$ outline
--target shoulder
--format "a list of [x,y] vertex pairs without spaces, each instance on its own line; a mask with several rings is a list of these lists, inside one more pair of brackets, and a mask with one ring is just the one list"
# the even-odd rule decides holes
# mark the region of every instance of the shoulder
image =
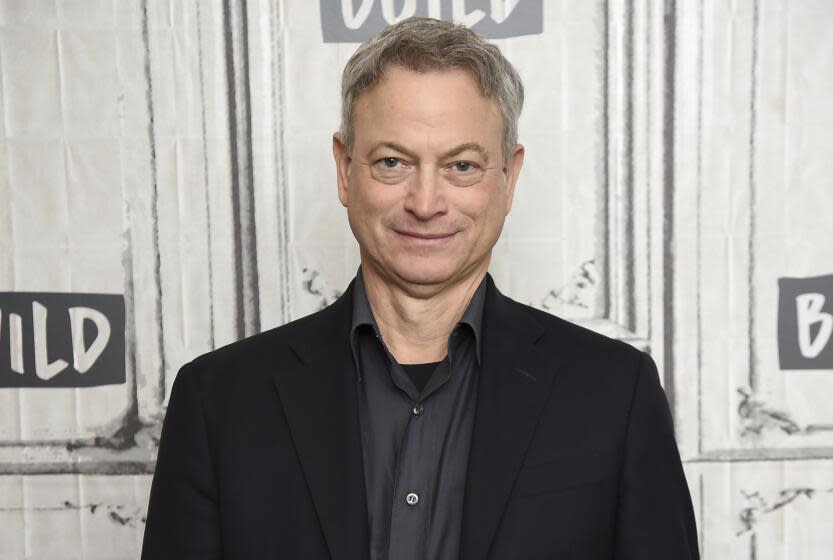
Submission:
[[320,335],[323,329],[333,326],[336,302],[323,309],[287,323],[233,342],[197,356],[180,368],[177,378],[191,378],[187,383],[193,383],[206,390],[223,391],[269,378],[271,373],[276,370],[296,366],[300,361],[295,349],[300,341],[307,340],[316,333]]
[[618,392],[629,393],[644,370],[651,371],[656,375],[656,367],[648,354],[625,341],[608,336],[545,311],[518,302],[507,297],[506,302],[512,306],[515,314],[524,314],[542,327],[542,334],[536,344],[536,348],[543,353],[554,363],[558,363],[561,374],[574,379],[577,383],[614,388]]
[[[536,350],[542,354],[544,362],[551,364],[554,376],[552,403],[560,419],[565,411],[574,417],[593,418],[597,426],[627,425],[635,408],[666,426],[670,425],[667,399],[663,390],[655,362],[649,354],[624,341],[610,337],[541,310],[515,302],[518,311],[534,318],[544,329],[536,344]],[[620,433],[614,429],[611,434]]]
[[581,360],[594,360],[637,363],[642,359],[643,352],[625,341],[611,337],[553,314],[519,302],[506,297],[510,305],[514,306],[517,312],[526,314],[543,327],[544,334],[540,343],[562,352],[566,352]]

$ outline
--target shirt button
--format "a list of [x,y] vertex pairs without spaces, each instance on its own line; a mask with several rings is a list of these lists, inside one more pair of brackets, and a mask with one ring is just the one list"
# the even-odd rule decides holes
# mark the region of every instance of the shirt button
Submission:
[[412,493],[407,494],[406,499],[407,504],[411,506],[417,505],[419,498],[417,494],[412,492]]
[[422,403],[416,403],[414,407],[413,408],[413,414],[419,416],[423,415],[424,407]]

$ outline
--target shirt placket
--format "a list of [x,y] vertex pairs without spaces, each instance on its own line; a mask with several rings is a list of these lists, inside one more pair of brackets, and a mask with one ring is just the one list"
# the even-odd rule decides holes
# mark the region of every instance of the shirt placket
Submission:
[[432,444],[438,435],[434,417],[430,413],[431,406],[442,406],[440,402],[444,396],[439,390],[448,382],[450,375],[449,359],[445,359],[431,377],[421,395],[402,368],[391,359],[392,376],[396,385],[407,394],[411,404],[410,418],[403,436],[397,463],[391,514],[389,558],[419,559],[425,558],[425,549],[435,495],[432,478],[426,477],[427,473],[434,472],[435,468],[426,468],[427,464],[438,468],[440,446]]
[[412,414],[405,433],[396,468],[396,474],[392,500],[389,551],[389,558],[415,559],[424,558],[424,546],[427,532],[428,514],[430,510],[431,492],[428,486],[429,481],[422,478],[422,471],[419,467],[419,455],[418,442],[423,440],[424,418]]
[[[393,486],[389,495],[390,513],[386,532],[388,539],[386,550],[388,559],[424,559],[429,552],[443,558],[450,556],[437,550],[437,543],[432,543],[429,534],[436,507],[437,475],[440,468],[450,411],[460,380],[451,378],[456,356],[469,337],[461,336],[462,325],[458,324],[449,338],[448,355],[430,377],[421,394],[411,378],[388,350],[375,324],[371,324],[371,334],[380,352],[378,356],[385,364],[384,369],[401,397],[402,412],[394,414],[399,420],[405,420],[405,426],[399,429],[401,434],[393,468]],[[457,546],[456,542],[446,543],[448,550]],[[431,411],[445,411],[438,416]],[[455,476],[453,472],[446,476]]]

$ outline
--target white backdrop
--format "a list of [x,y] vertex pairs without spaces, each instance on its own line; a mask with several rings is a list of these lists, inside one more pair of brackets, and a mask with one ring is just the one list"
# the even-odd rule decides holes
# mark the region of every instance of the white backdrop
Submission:
[[[327,38],[321,11],[373,5],[360,32],[372,33],[385,17],[382,0],[0,0],[0,559],[138,558],[158,436],[171,383],[180,365],[201,353],[307,314],[335,300],[355,273],[359,253],[336,195],[330,136],[338,126],[340,71],[358,44]],[[396,11],[440,6],[443,18],[466,17],[491,36],[512,35],[523,15],[530,34],[495,39],[524,79],[528,99],[518,128],[528,152],[506,228],[496,248],[491,271],[504,294],[650,351],[662,370],[698,520],[703,559],[828,559],[833,546],[833,345],[823,326],[833,307],[833,43],[833,3],[825,0],[525,0],[513,2],[388,2]],[[45,386],[30,369],[19,373],[12,364],[34,363],[33,348],[15,345],[8,293],[121,294],[125,307],[123,381],[89,387],[72,386],[83,374],[64,372],[65,386]],[[821,353],[798,364],[784,360],[803,326]],[[810,292],[820,304],[795,320],[795,295]],[[61,357],[57,337],[69,348],[69,330],[51,334],[49,361]],[[779,281],[796,278],[790,297]],[[24,316],[19,332],[37,331]]]

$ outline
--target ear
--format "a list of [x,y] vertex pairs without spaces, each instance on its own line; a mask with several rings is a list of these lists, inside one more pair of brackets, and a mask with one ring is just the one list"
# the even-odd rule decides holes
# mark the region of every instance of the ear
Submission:
[[349,184],[348,180],[350,167],[352,160],[343,142],[342,137],[340,132],[334,132],[332,147],[337,170],[337,183],[339,200],[343,206],[347,207],[349,204]]
[[507,164],[503,171],[505,175],[506,185],[506,214],[508,215],[511,209],[514,194],[515,186],[523,164],[525,150],[524,146],[520,144],[516,144],[510,156],[507,161]]

